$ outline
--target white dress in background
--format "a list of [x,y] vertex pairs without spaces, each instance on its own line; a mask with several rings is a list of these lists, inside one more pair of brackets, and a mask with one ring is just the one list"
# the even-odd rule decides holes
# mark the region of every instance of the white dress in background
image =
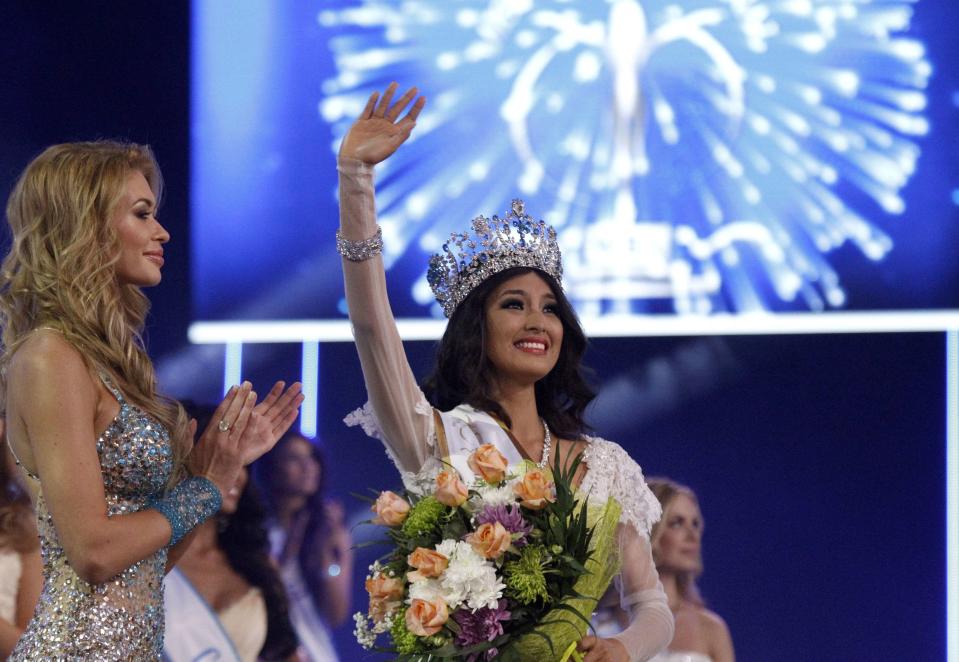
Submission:
[[[329,629],[316,607],[311,594],[299,566],[297,558],[286,560],[280,567],[280,575],[285,587],[289,604],[290,619],[299,640],[299,651],[306,656],[305,662],[339,662]],[[270,526],[269,535],[272,557],[278,560],[285,545],[285,532],[278,525]]]
[[[416,382],[405,355],[388,300],[382,257],[360,262],[343,261],[346,296],[369,399],[369,403],[346,418],[347,424],[362,425],[366,432],[382,441],[408,487],[415,487],[419,478],[438,468],[445,457],[466,477],[472,476],[465,459],[480,444],[493,442],[512,464],[521,461],[519,452],[501,426],[491,416],[463,404],[449,412],[434,412]],[[618,536],[621,570],[615,580],[622,608],[630,615],[630,624],[615,636],[629,652],[631,661],[647,660],[668,645],[673,635],[673,619],[652,559],[649,537],[650,529],[662,513],[658,502],[646,486],[641,469],[617,443],[591,437],[583,456],[588,470],[579,488],[596,503],[615,497],[622,507]],[[340,161],[340,225],[349,237],[370,237],[376,233],[376,222],[372,167],[357,161]],[[442,438],[438,436],[437,418],[442,428]]]
[[652,662],[712,662],[712,658],[708,655],[696,652],[682,651],[667,651],[658,654],[649,661]]
[[221,662],[256,662],[267,637],[268,617],[265,601],[259,588],[251,587],[246,594],[222,610],[215,612],[199,593],[182,571],[174,567],[164,579],[165,629],[163,659],[167,662],[193,662],[199,659],[217,660]]
[[22,561],[19,553],[9,550],[0,550],[0,618],[12,623],[16,620],[16,604],[19,584],[22,572]]

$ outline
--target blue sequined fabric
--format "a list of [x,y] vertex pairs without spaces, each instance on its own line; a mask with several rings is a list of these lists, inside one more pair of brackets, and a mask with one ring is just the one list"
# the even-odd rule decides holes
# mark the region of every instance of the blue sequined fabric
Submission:
[[203,476],[193,476],[178,483],[169,494],[152,498],[146,507],[154,508],[164,515],[171,525],[172,533],[169,545],[174,546],[197,525],[219,512],[222,502],[221,494],[213,482]]
[[[159,660],[162,653],[164,621],[162,584],[167,556],[166,547],[136,563],[105,583],[93,585],[80,578],[69,564],[42,496],[36,501],[43,567],[43,586],[37,610],[9,660]],[[127,401],[105,376],[104,382],[120,403],[120,412],[96,442],[109,516],[133,513],[145,507],[150,496],[162,489],[173,468],[172,449],[168,431],[155,420]]]

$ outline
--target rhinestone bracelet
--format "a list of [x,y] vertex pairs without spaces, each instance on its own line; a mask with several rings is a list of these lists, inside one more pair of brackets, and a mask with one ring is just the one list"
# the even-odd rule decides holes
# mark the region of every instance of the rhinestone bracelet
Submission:
[[357,241],[346,240],[338,229],[336,233],[336,246],[338,253],[348,260],[356,262],[368,260],[382,253],[383,246],[382,229],[378,225],[376,232],[372,237]]
[[169,521],[172,531],[169,546],[174,546],[193,528],[218,512],[222,504],[222,498],[219,490],[211,480],[201,476],[192,476],[179,483],[165,496],[155,496],[149,500],[146,507],[158,510]]

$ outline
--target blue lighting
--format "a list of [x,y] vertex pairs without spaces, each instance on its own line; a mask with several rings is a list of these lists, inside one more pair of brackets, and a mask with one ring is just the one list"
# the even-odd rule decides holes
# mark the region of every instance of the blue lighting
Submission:
[[318,423],[319,381],[319,368],[320,358],[319,343],[315,341],[303,342],[302,349],[302,357],[301,380],[303,387],[304,401],[301,406],[300,421],[300,433],[307,438],[313,438],[317,435]]
[[224,394],[229,390],[231,386],[240,384],[242,373],[242,364],[243,346],[241,342],[230,342],[225,345],[224,373],[223,382],[223,392]]
[[946,516],[947,612],[946,616],[947,632],[947,662],[959,662],[959,329],[947,332],[947,455],[946,478]]
[[953,109],[950,92],[939,98],[926,93],[935,58],[943,59],[942,37],[912,17],[926,5],[908,0],[603,0],[453,1],[299,0],[264,7],[263,2],[196,0],[193,19],[192,208],[196,319],[209,320],[345,319],[333,240],[337,220],[334,151],[368,94],[392,79],[421,86],[429,101],[409,144],[377,169],[378,197],[394,311],[399,317],[442,317],[424,281],[426,260],[448,234],[478,214],[503,213],[512,197],[524,197],[531,212],[557,225],[566,259],[566,286],[583,320],[612,314],[944,309],[955,307],[955,289],[928,286],[932,278],[952,278],[951,247],[959,238],[951,207],[915,203],[951,195],[956,183],[937,167],[959,126],[938,121],[931,141],[929,117]]
[[[565,285],[582,317],[670,309],[679,313],[744,312],[784,307],[817,310],[844,307],[847,296],[829,254],[850,243],[871,261],[883,260],[895,243],[882,224],[907,208],[900,192],[914,173],[920,152],[916,139],[928,133],[926,88],[932,69],[923,43],[908,35],[914,2],[854,0],[775,2],[628,0],[572,3],[556,0],[507,4],[481,0],[401,6],[381,0],[362,0],[358,5],[320,10],[318,24],[329,30],[338,72],[323,84],[322,115],[341,136],[373,90],[388,80],[422,80],[430,101],[410,144],[381,167],[380,203],[388,263],[412,251],[426,255],[475,214],[505,211],[504,201],[517,192],[528,200],[528,209],[557,226],[564,253]],[[429,306],[431,295],[420,277],[411,288],[412,299]]]

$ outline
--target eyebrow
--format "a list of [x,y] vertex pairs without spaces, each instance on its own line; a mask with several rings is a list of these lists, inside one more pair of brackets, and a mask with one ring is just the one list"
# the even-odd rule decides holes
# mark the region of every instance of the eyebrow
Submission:
[[151,199],[145,198],[140,198],[135,201],[134,202],[132,206],[134,206],[142,202],[148,204],[146,205],[151,206],[151,207],[155,205],[155,201]]
[[[504,296],[511,295],[530,296],[525,290],[519,289],[512,289],[510,290],[506,290],[500,293],[499,296],[500,298]],[[556,300],[555,296],[552,292],[548,292],[545,296]]]

